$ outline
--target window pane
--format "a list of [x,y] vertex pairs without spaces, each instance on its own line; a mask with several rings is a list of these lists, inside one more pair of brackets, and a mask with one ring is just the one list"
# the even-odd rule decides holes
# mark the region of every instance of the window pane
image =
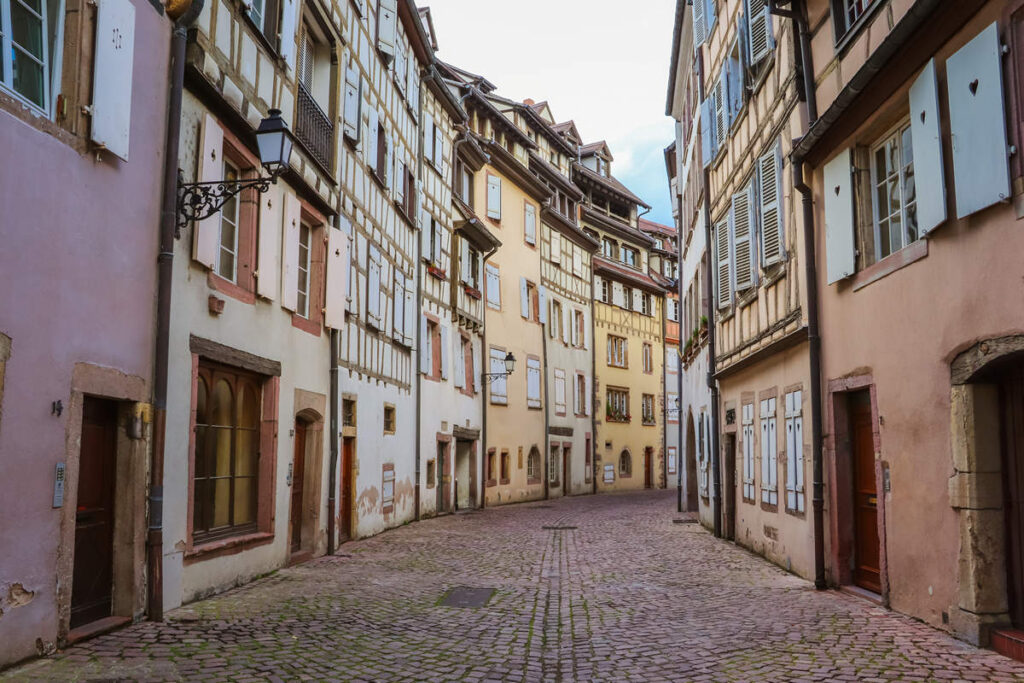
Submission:
[[259,401],[258,394],[254,386],[248,382],[244,382],[241,393],[242,400],[240,412],[239,426],[251,429],[257,428],[259,424]]
[[226,526],[230,523],[230,496],[231,478],[221,478],[213,481],[214,497],[212,520],[211,528]]
[[895,176],[887,180],[889,200],[890,200],[888,206],[882,208],[886,213],[893,214],[900,212],[900,198],[899,177]]
[[215,385],[212,400],[212,412],[210,424],[225,426],[230,426],[233,424],[232,415],[232,392],[230,387],[225,379],[220,379]]
[[34,104],[40,107],[44,107],[44,75],[42,66],[16,47],[12,51],[13,86],[16,92]]
[[12,36],[15,43],[39,61],[43,61],[43,50],[42,19],[37,13],[32,11],[18,0],[13,0],[11,7]]
[[258,440],[259,436],[257,430],[239,429],[236,432],[236,443],[235,476],[244,476],[255,475],[257,472],[257,458]]
[[884,219],[879,222],[879,240],[878,245],[880,258],[883,258],[891,253],[890,250],[890,240],[889,235],[890,225],[888,219]]
[[905,223],[907,235],[907,244],[917,240],[919,235],[918,230],[917,216],[916,209],[916,201],[915,203],[908,205],[905,211]]
[[255,498],[256,490],[256,481],[254,477],[243,478],[235,479],[234,484],[235,488],[234,495],[233,524],[236,525],[254,522],[256,510]]
[[890,222],[890,229],[889,233],[890,239],[890,253],[894,253],[903,247],[902,240],[902,236],[900,216],[898,214],[891,217]]

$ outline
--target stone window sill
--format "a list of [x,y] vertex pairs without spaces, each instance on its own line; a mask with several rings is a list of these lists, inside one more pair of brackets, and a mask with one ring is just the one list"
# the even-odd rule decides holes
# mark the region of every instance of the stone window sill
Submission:
[[211,559],[244,551],[269,543],[273,540],[275,534],[267,532],[257,532],[248,534],[212,541],[194,547],[186,552],[183,559],[185,564]]
[[852,291],[857,291],[915,262],[928,256],[928,239],[919,239],[906,247],[886,257],[855,274],[851,279]]

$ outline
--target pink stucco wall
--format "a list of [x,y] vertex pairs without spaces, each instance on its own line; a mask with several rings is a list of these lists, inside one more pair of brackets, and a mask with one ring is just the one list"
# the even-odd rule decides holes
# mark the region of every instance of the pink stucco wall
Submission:
[[[57,638],[56,584],[69,581],[71,576],[57,576],[56,566],[62,514],[73,514],[73,510],[51,508],[55,464],[65,459],[68,410],[60,417],[51,415],[51,402],[59,400],[68,408],[74,363],[84,362],[109,367],[145,380],[147,395],[152,372],[157,244],[165,126],[170,21],[144,0],[137,0],[129,162],[123,162],[106,153],[98,163],[92,155],[81,155],[68,145],[0,108],[0,331],[12,339],[0,416],[0,623],[0,665],[35,654],[37,638],[48,644]],[[5,602],[10,585],[18,582],[35,596],[24,606],[12,607]]]

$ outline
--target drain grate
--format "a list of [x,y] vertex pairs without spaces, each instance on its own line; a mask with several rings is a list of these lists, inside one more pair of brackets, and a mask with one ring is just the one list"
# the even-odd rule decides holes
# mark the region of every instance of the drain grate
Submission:
[[672,520],[674,524],[696,524],[698,520],[694,519],[688,519],[684,518],[682,519],[678,518]]
[[459,586],[451,589],[444,594],[438,604],[441,606],[465,608],[474,608],[485,607],[495,592],[494,588],[478,588]]
[[541,527],[544,530],[574,530],[578,528],[577,526],[565,525],[545,525]]
[[546,504],[540,504],[542,505],[537,505],[533,506],[533,509],[551,509],[555,506],[547,504]]

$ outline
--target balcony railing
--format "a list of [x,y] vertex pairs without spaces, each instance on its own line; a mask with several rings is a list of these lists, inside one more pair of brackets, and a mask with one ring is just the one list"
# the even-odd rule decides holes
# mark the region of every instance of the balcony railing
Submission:
[[296,137],[320,165],[329,170],[331,166],[334,127],[330,119],[323,111],[303,85],[299,82],[298,89],[297,108],[295,132]]

